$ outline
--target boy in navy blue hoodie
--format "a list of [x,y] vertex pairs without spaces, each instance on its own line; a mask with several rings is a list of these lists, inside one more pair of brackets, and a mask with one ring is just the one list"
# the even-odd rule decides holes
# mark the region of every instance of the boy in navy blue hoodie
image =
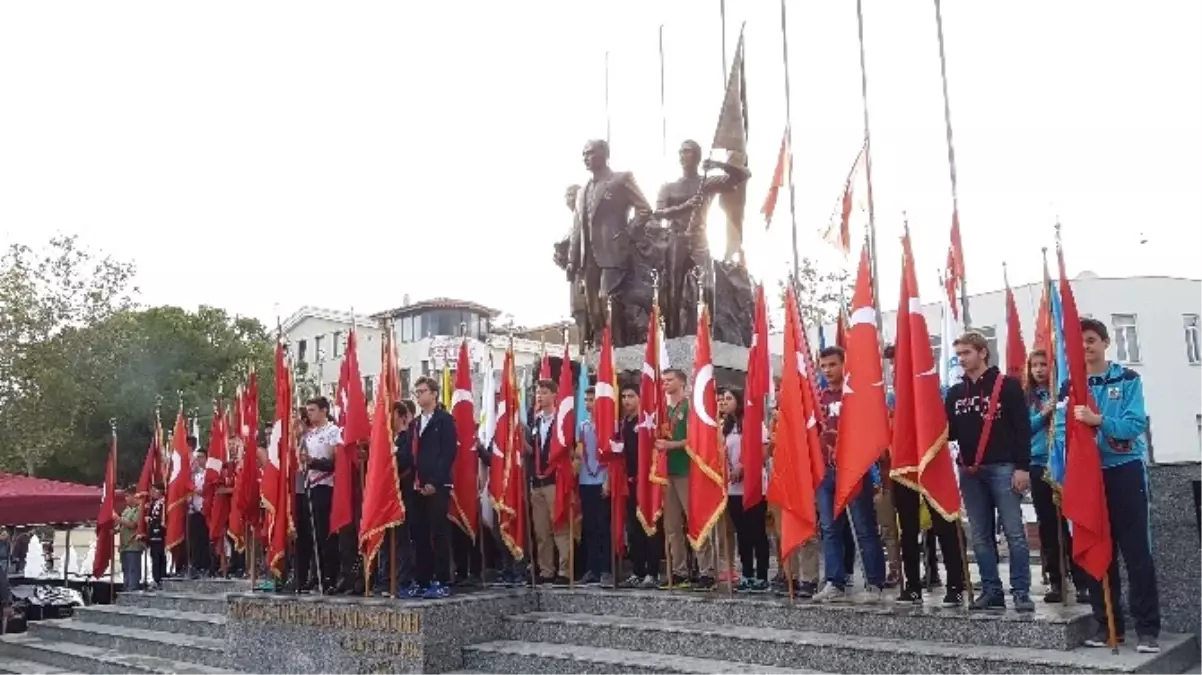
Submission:
[[[1107,326],[1096,319],[1086,318],[1081,321],[1089,389],[1100,412],[1095,413],[1085,406],[1077,406],[1071,412],[1075,419],[1097,428],[1097,441],[1101,455],[1104,484],[1115,556],[1108,572],[1117,634],[1122,642],[1125,630],[1121,599],[1121,583],[1117,564],[1120,551],[1127,570],[1130,610],[1139,639],[1137,650],[1144,653],[1159,653],[1160,612],[1155,567],[1151,551],[1148,509],[1149,505],[1145,462],[1147,421],[1142,384],[1139,373],[1107,360],[1106,355],[1110,342]],[[1091,578],[1090,598],[1094,616],[1099,625],[1098,633],[1084,643],[1089,647],[1107,647],[1106,615],[1101,584]],[[1065,398],[1067,389],[1062,387],[1061,396]]]

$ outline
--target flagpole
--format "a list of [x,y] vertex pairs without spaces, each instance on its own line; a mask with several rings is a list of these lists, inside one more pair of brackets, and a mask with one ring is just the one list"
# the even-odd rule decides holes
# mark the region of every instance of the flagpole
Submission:
[[[958,223],[958,191],[956,166],[948,87],[941,7],[941,0],[934,0],[942,86],[949,172],[953,205],[953,217]],[[964,319],[964,326],[972,326],[969,310],[969,298],[967,290],[966,274],[959,274],[961,302]],[[963,251],[958,254],[963,257]]]
[[[108,535],[112,541],[112,545],[110,549],[110,602],[116,604],[116,591],[115,575],[117,556],[118,531],[119,523],[115,523],[113,529]],[[114,468],[113,477],[113,484],[109,486],[115,504],[117,453],[117,427],[116,418],[109,418],[112,437],[112,444],[111,459]]]
[[793,142],[791,130],[791,97],[789,57],[787,30],[786,1],[780,0],[781,18],[781,28],[784,68],[784,84],[786,111],[786,134],[789,190],[791,225],[791,237],[793,261],[793,276],[799,279],[799,251],[796,209],[795,184],[793,174]]
[[728,70],[727,52],[726,41],[726,4],[725,0],[720,0],[719,5],[721,25],[722,35],[722,81],[725,86]]
[[864,162],[867,186],[868,216],[868,238],[869,254],[872,277],[873,302],[875,311],[878,336],[883,334],[880,308],[878,264],[872,173],[870,123],[868,99],[868,85],[864,44],[864,26],[862,8],[862,0],[856,0],[859,52],[860,60],[862,101],[864,134]]
[[658,31],[658,51],[660,83],[661,140],[661,165],[666,171],[667,153],[667,135],[666,112],[666,80],[663,35],[664,33],[664,25],[660,24]]

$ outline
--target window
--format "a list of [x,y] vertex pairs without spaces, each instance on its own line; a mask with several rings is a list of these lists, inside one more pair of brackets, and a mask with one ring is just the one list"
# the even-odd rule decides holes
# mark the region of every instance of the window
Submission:
[[1112,339],[1116,348],[1116,358],[1121,363],[1137,363],[1141,361],[1135,314],[1111,314],[1111,320],[1114,333]]
[[324,361],[326,356],[322,348],[322,344],[324,337],[323,335],[319,335],[314,338],[315,355],[317,362],[320,363]]
[[402,394],[403,395],[410,390],[411,371],[409,367],[400,369],[399,381]]
[[363,376],[365,398],[370,404],[374,399],[374,379],[372,375]]
[[400,342],[414,342],[413,324],[414,322],[412,316],[407,316],[402,318],[400,324],[401,331]]
[[341,331],[335,331],[333,334],[333,354],[334,358],[339,358],[343,356],[344,346]]
[[940,335],[930,335],[930,342],[933,358],[933,362],[938,370],[942,373],[942,340]]
[[298,342],[297,361],[300,363],[306,363],[307,341],[305,340],[301,340]]
[[1202,363],[1202,345],[1200,345],[1199,315],[1195,314],[1188,314],[1183,317],[1184,325],[1184,333],[1187,359],[1189,364],[1196,365]]
[[430,361],[423,359],[421,362],[421,372],[423,376],[428,376],[430,373]]
[[992,326],[972,326],[971,329],[981,333],[985,337],[987,341],[990,360],[990,365],[1001,365],[1002,355],[998,350],[998,344],[996,331],[996,327]]

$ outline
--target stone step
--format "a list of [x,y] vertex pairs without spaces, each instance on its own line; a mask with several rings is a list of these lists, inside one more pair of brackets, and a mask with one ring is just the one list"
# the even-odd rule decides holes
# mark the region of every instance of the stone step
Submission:
[[222,639],[226,636],[226,620],[225,615],[199,612],[157,609],[122,605],[91,605],[93,606],[76,608],[74,617],[84,622],[166,632],[182,635]]
[[734,673],[802,673],[813,672],[794,669],[783,669],[722,660],[675,656],[637,651],[534,642],[496,641],[464,647],[464,665],[468,672],[515,673],[568,673],[572,674],[639,673],[697,673],[701,674]]
[[70,672],[40,663],[12,658],[0,659],[0,673],[11,675],[57,675]]
[[953,634],[959,644],[1067,650],[1081,645],[1094,629],[1089,607],[1081,605],[1047,605],[1037,600],[1037,611],[1031,614],[1020,614],[1010,609],[1003,612],[970,612],[965,608],[942,608],[937,603],[943,596],[929,597],[926,605],[918,606],[895,604],[891,593],[885,603],[874,605],[850,603],[816,604],[806,600],[790,601],[769,595],[727,597],[724,593],[710,592],[579,589],[539,590],[539,607],[541,611],[633,617],[722,625],[786,629],[921,641],[942,639]]
[[184,593],[216,594],[249,592],[252,588],[249,579],[226,579],[218,578],[182,579],[164,578],[162,582],[162,590],[166,592]]
[[832,673],[983,672],[1061,673],[1066,672],[1125,673],[1134,672],[1180,672],[1196,660],[1199,646],[1195,636],[1164,635],[1160,655],[1138,654],[1132,645],[1126,645],[1116,657],[1107,650],[1080,647],[1070,651],[962,644],[955,631],[942,636],[947,642],[890,639],[886,638],[859,639],[842,634],[720,624],[584,614],[532,613],[507,618],[505,636],[519,643],[549,643],[616,650],[647,649],[650,644],[661,654],[679,657],[720,659],[734,654],[752,663],[791,670],[819,668]]
[[8,663],[9,659],[27,661],[37,664],[46,664],[46,670],[34,671],[52,673],[58,671],[78,673],[113,673],[166,674],[197,675],[235,673],[236,671],[214,668],[176,660],[161,658],[126,649],[110,649],[69,642],[45,639],[29,633],[0,637],[0,663]]
[[91,623],[74,619],[30,622],[29,633],[45,640],[69,642],[77,644],[115,650],[125,653],[147,655],[167,660],[190,662],[216,668],[228,667],[227,646],[225,640],[176,634],[160,631]]
[[118,598],[118,605],[163,610],[198,612],[225,615],[227,604],[225,597],[220,595],[192,593],[155,592],[133,592],[120,594]]

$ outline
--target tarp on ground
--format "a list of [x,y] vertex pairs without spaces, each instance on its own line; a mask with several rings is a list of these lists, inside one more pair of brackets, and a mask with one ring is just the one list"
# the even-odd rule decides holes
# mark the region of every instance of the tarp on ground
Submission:
[[0,473],[0,525],[28,525],[85,523],[95,521],[99,510],[103,487],[91,486],[36,478],[19,474]]

